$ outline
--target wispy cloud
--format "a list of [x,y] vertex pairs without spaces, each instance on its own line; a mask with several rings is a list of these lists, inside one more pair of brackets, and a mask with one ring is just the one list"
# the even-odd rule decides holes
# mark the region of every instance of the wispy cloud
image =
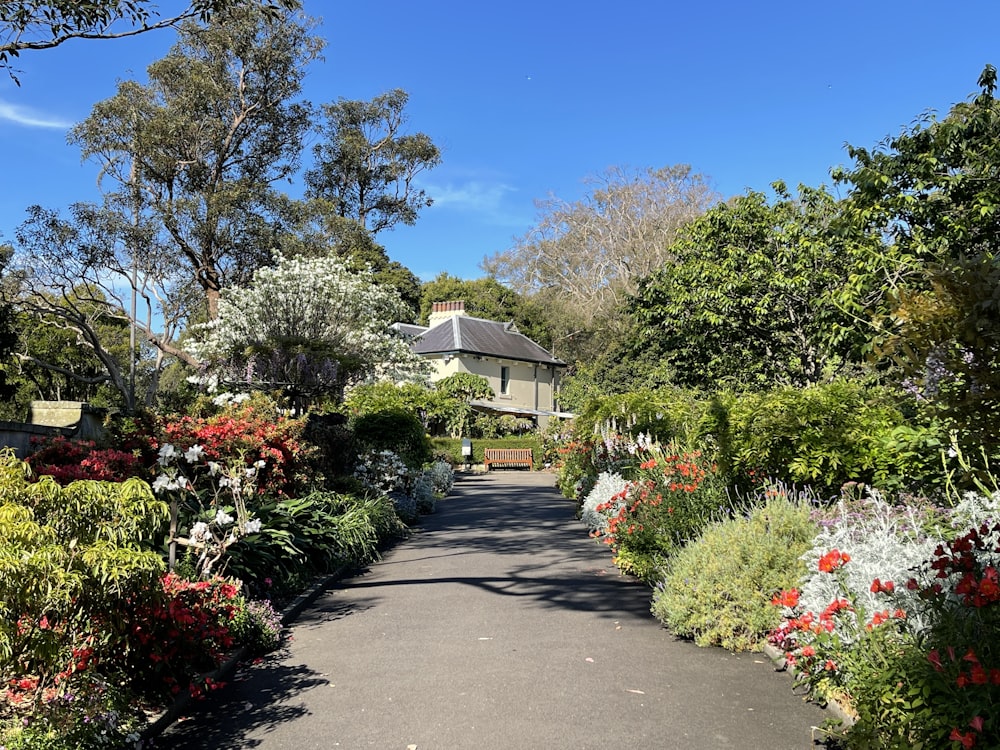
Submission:
[[496,213],[500,211],[505,196],[515,191],[514,187],[501,183],[486,183],[478,181],[472,181],[457,185],[450,184],[426,187],[426,191],[433,200],[435,206],[452,208],[483,213]]
[[29,108],[23,107],[0,100],[0,120],[10,122],[25,127],[66,130],[72,127],[73,123],[51,117],[35,112]]

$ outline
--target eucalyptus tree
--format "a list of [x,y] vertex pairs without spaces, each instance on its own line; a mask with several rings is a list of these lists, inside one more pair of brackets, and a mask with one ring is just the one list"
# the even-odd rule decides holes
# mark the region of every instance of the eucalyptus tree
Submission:
[[413,225],[421,209],[430,206],[433,201],[414,182],[419,174],[440,164],[440,151],[425,133],[404,133],[408,94],[399,88],[366,101],[341,99],[323,106],[324,120],[321,130],[322,139],[314,148],[315,164],[305,174],[307,197],[328,202],[330,211],[336,216],[352,219],[373,235],[398,224]]
[[260,6],[264,12],[274,15],[298,5],[298,0],[277,0],[273,2],[254,0],[192,0],[172,15],[160,15],[156,3],[146,0],[92,0],[88,2],[77,0],[4,0],[0,6],[0,69],[5,69],[14,81],[18,83],[12,60],[25,51],[53,49],[72,39],[112,39],[133,36],[155,30],[173,27],[185,21],[195,19],[205,22],[216,12],[239,5],[252,3]]
[[298,99],[307,65],[319,55],[323,41],[310,33],[314,22],[285,11],[278,19],[252,5],[241,5],[213,14],[207,26],[185,21],[172,50],[148,68],[148,84],[123,81],[114,96],[97,104],[86,120],[73,129],[70,140],[80,147],[84,158],[99,163],[103,185],[110,183],[108,207],[148,216],[157,226],[157,241],[204,294],[207,317],[215,318],[220,290],[227,284],[246,280],[256,267],[267,262],[276,242],[275,185],[296,173],[305,133],[310,125],[311,106]]

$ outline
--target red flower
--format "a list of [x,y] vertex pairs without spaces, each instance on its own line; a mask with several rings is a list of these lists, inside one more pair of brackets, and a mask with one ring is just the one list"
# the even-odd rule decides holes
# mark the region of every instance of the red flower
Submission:
[[958,730],[958,728],[954,728],[949,736],[949,740],[961,743],[962,748],[971,748],[975,746],[976,742],[976,737],[973,732],[963,733]]
[[800,593],[797,589],[794,588],[789,590],[783,590],[774,596],[771,601],[772,605],[793,608],[798,605]]
[[818,564],[818,568],[820,572],[825,572],[829,573],[841,567],[850,561],[850,555],[843,553],[836,549],[834,549],[821,557]]

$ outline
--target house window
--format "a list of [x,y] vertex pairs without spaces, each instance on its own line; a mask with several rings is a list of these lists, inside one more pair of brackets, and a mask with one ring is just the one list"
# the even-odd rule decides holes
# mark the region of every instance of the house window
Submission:
[[509,395],[510,377],[510,368],[506,366],[501,366],[500,381],[500,395]]

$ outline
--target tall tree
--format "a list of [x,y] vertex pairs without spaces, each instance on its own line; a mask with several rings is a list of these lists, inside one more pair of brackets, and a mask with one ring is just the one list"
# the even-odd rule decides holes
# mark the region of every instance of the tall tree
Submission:
[[315,165],[305,173],[307,197],[327,201],[333,214],[354,220],[373,235],[400,223],[412,225],[421,209],[431,205],[432,201],[413,181],[422,172],[440,163],[440,152],[427,135],[422,133],[408,134],[402,132],[407,120],[404,111],[409,97],[405,91],[396,89],[367,101],[341,99],[323,106],[325,122],[320,133],[324,139],[314,147]]
[[614,309],[636,286],[638,281],[671,259],[670,247],[681,229],[719,199],[705,178],[684,165],[657,169],[631,170],[618,167],[586,180],[592,191],[578,202],[568,202],[554,197],[536,203],[541,216],[536,226],[510,248],[483,261],[483,268],[491,275],[524,295],[552,289],[588,321]]
[[288,230],[280,239],[280,250],[285,257],[320,257],[331,255],[343,259],[353,271],[370,270],[378,283],[395,289],[409,309],[405,321],[416,320],[420,306],[421,282],[417,276],[399,262],[390,259],[384,246],[377,242],[373,235],[353,219],[339,216],[330,210],[330,203],[322,199],[304,200],[287,200],[285,209]]
[[532,300],[545,314],[553,353],[568,362],[593,361],[606,349],[606,342],[621,338],[625,322],[620,312],[623,300],[637,288],[638,281],[671,259],[669,248],[682,228],[719,199],[706,178],[685,165],[637,170],[616,167],[585,180],[591,191],[580,201],[568,202],[554,197],[536,203],[540,214],[538,224],[509,249],[484,259],[482,267],[488,274]]
[[881,251],[858,257],[850,286],[865,285],[879,290],[872,322],[882,342],[880,351],[906,365],[922,396],[934,405],[967,445],[1000,445],[1000,226],[1000,104],[995,97],[998,71],[987,65],[979,79],[980,93],[971,100],[955,105],[942,121],[930,115],[875,149],[848,148],[855,166],[834,173],[836,178],[851,187],[848,218],[859,226],[883,233],[889,241]]
[[209,20],[213,13],[250,1],[260,5],[264,12],[275,15],[283,8],[290,10],[298,5],[298,0],[277,0],[273,2],[260,2],[256,0],[191,0],[176,14],[165,16],[159,14],[155,3],[144,0],[96,0],[88,2],[77,0],[4,0],[0,5],[0,69],[6,69],[14,81],[19,82],[11,63],[22,51],[52,49],[72,39],[112,39],[132,36],[154,30],[175,26],[187,20],[197,19],[204,22]]
[[97,104],[89,117],[72,131],[71,141],[79,145],[84,156],[100,163],[102,180],[112,182],[108,206],[114,210],[147,214],[159,224],[163,244],[172,246],[175,259],[204,293],[208,317],[216,316],[220,290],[227,284],[246,280],[255,268],[267,261],[276,242],[272,185],[294,174],[310,117],[309,104],[298,101],[306,65],[319,54],[323,42],[310,34],[311,22],[286,13],[277,19],[248,3],[213,14],[208,26],[189,21],[180,26],[178,42],[165,57],[149,66],[147,86],[129,81],[120,84],[116,95]]
[[842,366],[859,361],[865,338],[839,304],[857,246],[869,243],[879,246],[877,235],[843,235],[834,227],[841,210],[837,201],[824,189],[802,188],[794,198],[781,183],[776,183],[777,200],[770,203],[762,193],[750,193],[715,207],[689,225],[669,250],[675,259],[646,278],[628,305],[636,327],[627,347],[631,353],[616,352],[622,360],[631,356],[651,358],[670,368],[678,384],[713,387],[721,381],[747,387],[764,387],[778,383],[801,384],[816,382]]

